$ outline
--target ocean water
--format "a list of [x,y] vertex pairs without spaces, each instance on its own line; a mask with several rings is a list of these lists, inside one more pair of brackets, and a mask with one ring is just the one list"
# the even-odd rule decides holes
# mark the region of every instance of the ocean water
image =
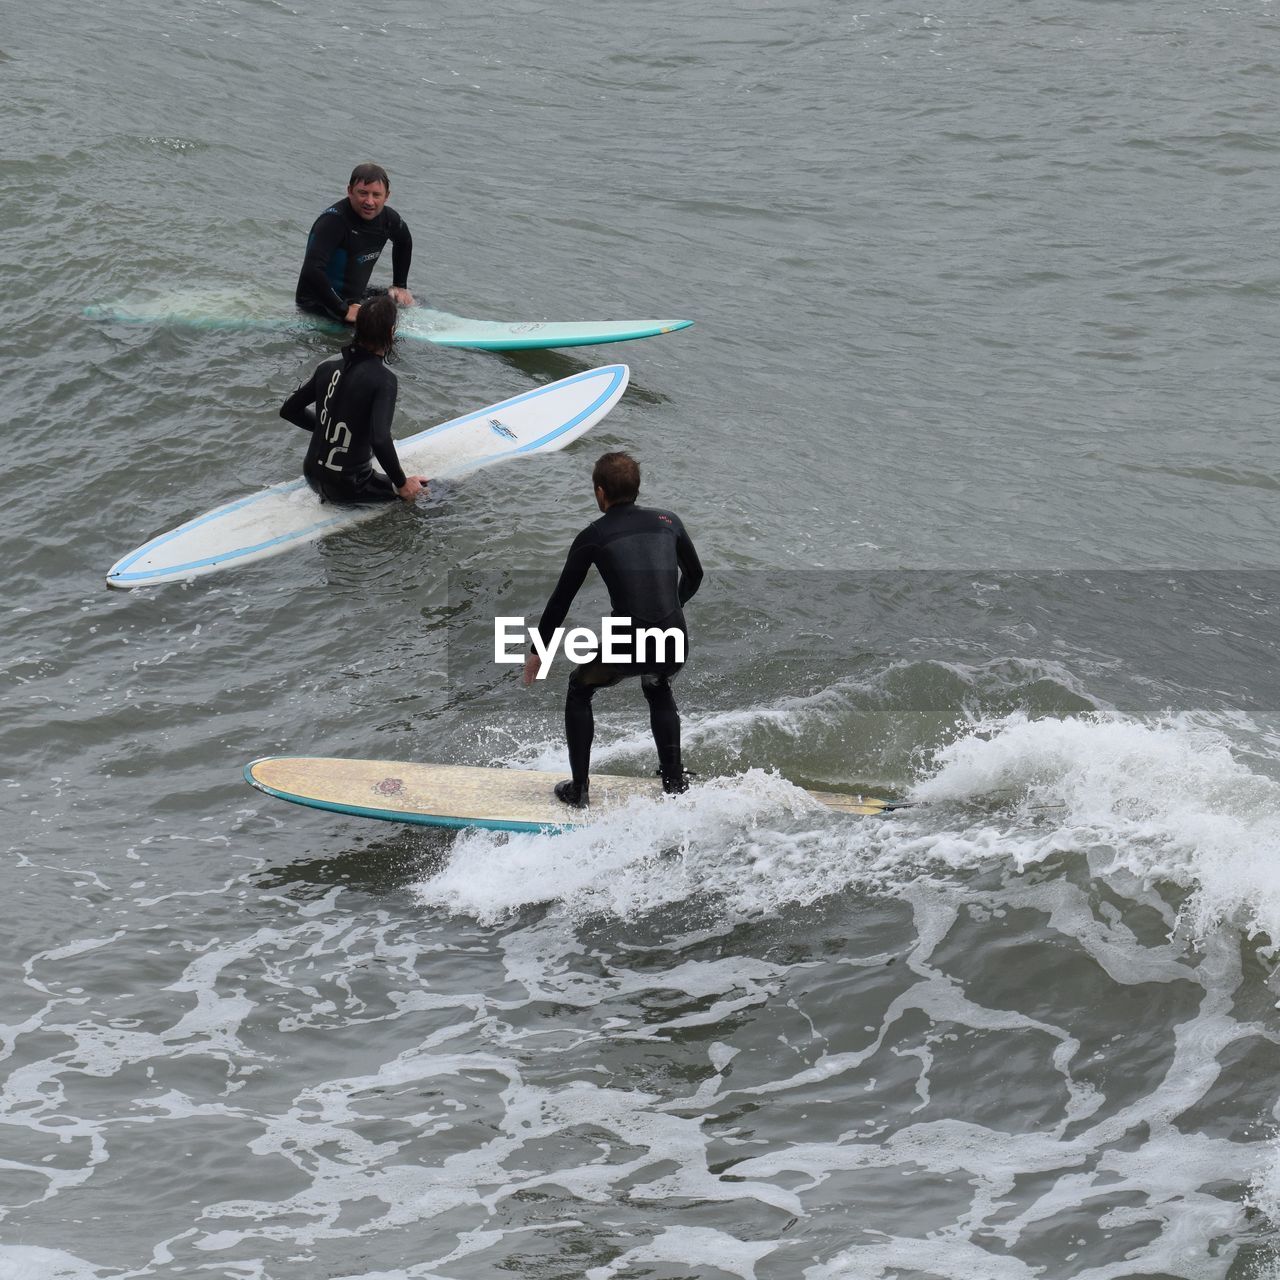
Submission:
[[[1022,3],[865,11],[837,3],[437,6],[262,0],[52,2],[0,21],[0,317],[11,462],[0,478],[5,583],[0,786],[6,835],[0,889],[0,1276],[31,1280],[206,1276],[251,1280],[687,1280],[1273,1280],[1280,1275],[1280,990],[1280,696],[1276,527],[1280,20],[1272,4]],[[276,409],[336,340],[329,335],[110,324],[85,307],[196,292],[261,305],[291,289],[308,225],[362,159],[383,162],[416,242],[411,287],[434,307],[496,320],[689,316],[692,330],[622,346],[514,355],[415,347],[399,359],[401,435],[596,364],[627,361],[632,385],[613,414],[568,450],[434,486],[429,500],[285,557],[186,585],[113,593],[103,575],[132,546],[217,504],[298,473],[302,439]],[[571,537],[592,516],[589,465],[607,447],[637,453],[645,499],[681,512],[708,569],[678,690],[694,788],[553,838],[382,826],[286,805],[245,786],[243,764],[265,753],[330,754],[562,769],[562,665],[532,690],[491,660],[495,613],[537,614]],[[643,699],[625,687],[598,697],[597,768],[639,774],[654,768]],[[912,802],[880,818],[843,819],[806,801],[803,786],[871,792]]]

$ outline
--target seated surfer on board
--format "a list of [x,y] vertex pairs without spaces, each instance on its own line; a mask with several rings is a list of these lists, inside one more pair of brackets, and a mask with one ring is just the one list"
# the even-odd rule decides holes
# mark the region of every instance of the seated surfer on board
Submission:
[[406,222],[386,203],[390,186],[387,171],[375,164],[361,164],[352,171],[345,197],[322,212],[312,225],[296,291],[298,307],[333,320],[352,323],[369,292],[369,278],[387,240],[392,240],[392,286],[388,292],[399,305],[411,306],[415,302],[407,287],[413,242]]
[[[279,416],[312,433],[304,464],[304,477],[322,500],[338,504],[361,505],[415,499],[426,490],[426,477],[404,475],[390,431],[398,390],[397,378],[384,364],[395,348],[396,303],[384,294],[361,307],[355,321],[354,341],[342,349],[339,356],[323,363],[282,405]],[[371,461],[376,457],[385,474],[374,471]]]
[[[566,733],[572,778],[555,785],[555,796],[567,805],[580,808],[589,804],[589,764],[594,731],[592,699],[596,691],[637,675],[646,699],[665,793],[682,793],[688,785],[681,761],[680,720],[670,682],[683,666],[687,632],[682,606],[696,593],[704,574],[695,548],[679,518],[670,512],[636,506],[641,474],[637,462],[625,452],[611,452],[599,457],[592,472],[595,500],[603,515],[580,533],[571,545],[563,570],[536,628],[544,653],[555,629],[561,626],[593,563],[608,588],[613,617],[631,619],[630,654],[648,661],[608,662],[602,654],[575,667],[569,678],[565,710]],[[683,640],[678,661],[672,658],[670,644],[649,655],[638,652],[636,632],[642,627],[678,631]],[[526,659],[523,677],[526,686],[536,678],[542,662],[535,648]]]

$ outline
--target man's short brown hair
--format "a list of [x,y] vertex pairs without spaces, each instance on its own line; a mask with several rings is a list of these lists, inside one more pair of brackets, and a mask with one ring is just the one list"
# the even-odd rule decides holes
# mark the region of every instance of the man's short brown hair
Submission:
[[603,455],[596,461],[592,474],[593,486],[602,489],[609,503],[634,502],[638,494],[640,483],[640,469],[635,459],[626,452],[611,452]]
[[349,189],[359,184],[370,185],[374,183],[381,183],[388,193],[390,189],[389,177],[385,169],[378,165],[371,163],[364,163],[359,165],[352,171],[348,186]]

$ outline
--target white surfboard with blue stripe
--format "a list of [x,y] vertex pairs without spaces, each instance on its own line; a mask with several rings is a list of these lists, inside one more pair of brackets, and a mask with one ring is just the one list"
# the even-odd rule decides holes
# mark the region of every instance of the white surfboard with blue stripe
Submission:
[[[397,504],[350,508],[321,503],[303,479],[273,486],[219,507],[149,541],[116,562],[106,575],[109,586],[131,588],[180,581],[264,559],[382,514]],[[593,369],[535,389],[397,441],[397,449],[404,471],[433,478],[455,478],[477,469],[523,455],[560,450],[589,430],[613,408],[628,384],[629,367],[617,364]]]

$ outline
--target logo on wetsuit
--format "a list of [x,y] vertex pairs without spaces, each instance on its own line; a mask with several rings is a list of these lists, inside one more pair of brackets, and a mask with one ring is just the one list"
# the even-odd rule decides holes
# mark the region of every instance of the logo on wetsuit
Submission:
[[321,464],[328,469],[341,473],[346,470],[345,456],[352,442],[352,432],[344,422],[334,422],[330,411],[329,404],[339,384],[342,371],[336,368],[330,380],[323,402],[320,407],[319,422],[324,432],[324,441],[333,446]]

